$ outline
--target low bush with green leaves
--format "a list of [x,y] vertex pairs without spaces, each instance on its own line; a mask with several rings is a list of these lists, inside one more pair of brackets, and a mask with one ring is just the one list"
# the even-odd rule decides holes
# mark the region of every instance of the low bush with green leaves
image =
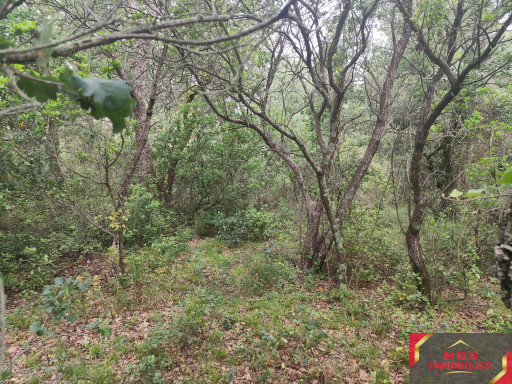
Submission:
[[[77,316],[72,309],[84,298],[84,294],[89,290],[89,283],[87,280],[83,281],[79,281],[70,277],[66,279],[60,277],[54,279],[54,284],[46,285],[41,297],[41,308],[51,315],[51,319],[55,325],[62,319],[72,322],[77,321]],[[49,329],[44,325],[46,321],[36,321],[30,325],[30,330],[39,336],[43,336],[49,334]]]
[[488,265],[495,263],[492,251],[493,247],[487,241],[497,239],[496,228],[488,224],[476,208],[467,205],[454,207],[427,219],[424,226],[424,234],[422,238],[422,251],[429,269],[433,290],[438,296],[446,287],[462,292],[466,295],[475,289]]
[[261,241],[266,239],[269,237],[272,230],[277,225],[273,214],[251,208],[237,212],[235,215],[226,218],[220,222],[219,235],[220,238],[232,244],[238,244],[244,241]]
[[222,212],[202,212],[196,215],[196,233],[201,236],[207,236],[218,235],[220,239],[224,240],[231,245],[236,245],[246,241],[260,241],[268,239],[277,225],[277,221],[274,214],[254,208],[247,209],[238,211],[232,214],[226,214]]
[[138,281],[151,277],[150,272],[162,267],[167,267],[173,264],[180,255],[187,251],[188,247],[185,241],[188,239],[187,233],[174,236],[164,237],[160,238],[144,250],[132,253],[127,259],[128,272],[131,279]]
[[330,267],[331,272],[338,269],[340,279],[351,286],[373,283],[382,276],[382,272],[376,272],[386,269],[388,273],[393,271],[402,261],[402,255],[400,249],[403,241],[401,233],[390,227],[387,221],[380,216],[393,217],[394,213],[389,210],[380,213],[379,207],[355,207],[351,210],[350,215],[342,227],[343,251],[347,264],[335,265]]
[[127,217],[125,237],[127,244],[142,246],[146,244],[150,244],[154,241],[168,229],[173,221],[173,214],[165,209],[160,200],[154,198],[153,194],[142,185],[133,185],[131,189],[130,194],[125,204],[124,209]]
[[269,289],[277,290],[283,288],[287,282],[293,281],[296,277],[297,271],[295,267],[290,264],[282,257],[278,254],[270,251],[256,255],[250,260],[247,271],[247,274],[241,283],[248,288],[253,294],[260,294]]
[[[0,218],[0,274],[4,279],[6,287],[17,291],[22,290],[37,290],[50,282],[58,270],[60,260],[64,257],[78,258],[82,255],[98,252],[102,247],[101,238],[90,231],[81,229],[77,226],[72,225],[62,226],[58,223],[43,223],[29,211],[23,214],[19,212],[7,215]],[[3,220],[14,220],[18,221],[13,231],[1,231]],[[46,231],[45,235],[40,235],[39,231]],[[59,218],[64,221],[67,217]]]

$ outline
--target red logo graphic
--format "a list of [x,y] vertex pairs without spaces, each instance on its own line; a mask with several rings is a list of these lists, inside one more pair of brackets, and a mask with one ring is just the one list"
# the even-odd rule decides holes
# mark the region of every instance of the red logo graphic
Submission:
[[[431,371],[434,377],[439,377],[438,374],[447,375],[454,375],[458,377],[457,381],[464,382],[464,376],[469,375],[477,375],[487,369],[487,377],[492,374],[493,369],[497,370],[501,368],[498,374],[493,377],[491,381],[486,380],[484,384],[512,384],[512,351],[503,355],[500,362],[486,361],[485,357],[482,357],[477,348],[460,338],[459,340],[445,347],[443,352],[439,353],[438,358],[434,360],[431,355],[427,362],[425,357],[421,361],[422,366],[427,365],[427,372]],[[420,361],[420,347],[435,334],[431,333],[411,333],[409,341],[410,346],[409,353],[410,366],[412,367]],[[501,367],[496,366],[498,362]]]

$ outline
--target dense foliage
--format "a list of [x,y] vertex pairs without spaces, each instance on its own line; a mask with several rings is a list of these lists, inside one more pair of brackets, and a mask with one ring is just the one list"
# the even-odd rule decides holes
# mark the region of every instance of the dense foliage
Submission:
[[[256,297],[293,291],[294,284],[331,284],[330,300],[343,302],[349,319],[364,327],[366,289],[386,298],[386,305],[427,311],[455,300],[489,299],[500,281],[504,306],[512,306],[512,266],[508,257],[512,215],[507,215],[512,181],[512,87],[510,83],[512,7],[508,1],[375,0],[262,2],[125,0],[118,2],[57,0],[28,2],[0,0],[0,275],[9,294],[27,297],[42,289],[39,307],[54,317],[45,322],[35,315],[20,325],[46,337],[64,321],[74,322],[88,311],[77,303],[98,289],[93,276],[64,279],[57,277],[99,258],[110,274],[106,285],[115,295],[115,308],[134,309],[137,295],[147,299],[152,281],[169,290],[170,275],[185,296],[171,322],[156,326],[138,354],[141,362],[129,369],[136,382],[163,383],[160,371],[166,369],[163,340],[184,349],[197,347],[209,314],[227,331],[240,325],[240,316],[217,290],[238,289]],[[297,327],[255,330],[259,346],[251,352],[253,361],[269,362],[291,338],[301,339],[295,359],[308,359],[310,349],[327,341],[318,316],[299,308],[301,338]],[[107,339],[112,333],[111,323],[99,316],[86,326]],[[213,272],[200,255],[203,250],[219,275],[211,289],[203,284]],[[389,374],[374,367],[375,382],[389,382]],[[202,241],[223,249],[216,255],[199,247]],[[79,376],[64,364],[58,369],[68,377]],[[242,252],[243,262],[230,260],[230,252]],[[349,304],[354,296],[364,301],[362,309]],[[259,247],[251,259],[243,247]],[[224,372],[226,383],[237,372]]]

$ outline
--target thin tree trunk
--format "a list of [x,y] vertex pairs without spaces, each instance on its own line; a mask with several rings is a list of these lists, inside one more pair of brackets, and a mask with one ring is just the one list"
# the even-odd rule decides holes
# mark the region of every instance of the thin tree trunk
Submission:
[[151,157],[151,150],[147,136],[149,133],[151,121],[148,119],[146,103],[147,92],[146,79],[146,74],[152,43],[148,40],[137,40],[135,45],[136,55],[129,61],[133,72],[133,79],[131,83],[134,97],[137,103],[134,108],[134,117],[137,121],[138,126],[135,134],[136,138],[137,147],[143,147],[138,166],[138,171],[139,181],[143,182],[147,182],[148,176],[152,174],[153,169]]
[[[127,192],[129,186],[134,173],[142,157],[146,150],[149,137],[149,132],[151,127],[150,123],[153,115],[153,111],[157,95],[158,84],[162,75],[163,63],[168,50],[167,46],[163,48],[158,66],[155,72],[148,104],[144,111],[145,115],[142,119],[148,123],[138,127],[137,133],[139,129],[143,129],[140,133],[139,140],[136,138],[137,147],[136,152],[127,168],[125,170],[122,177],[122,181],[118,190],[117,195],[119,200],[117,209],[121,205]],[[123,79],[127,78],[124,71],[118,69],[118,74]],[[134,115],[138,113],[142,113],[140,110],[134,109]]]
[[[458,68],[458,73],[453,73],[450,66],[457,50],[456,48],[457,38],[465,12],[464,0],[459,0],[452,25],[448,34],[448,42],[444,59],[436,54],[429,45],[421,30],[411,17],[411,9],[406,9],[400,1],[396,3],[403,15],[405,21],[417,35],[420,47],[431,62],[439,68],[432,81],[425,96],[417,128],[413,152],[411,157],[410,170],[411,187],[413,195],[413,212],[410,216],[409,223],[406,233],[406,240],[410,260],[414,271],[418,271],[422,282],[421,291],[430,299],[434,299],[426,266],[421,256],[420,241],[420,229],[430,203],[421,183],[421,162],[428,135],[432,126],[444,110],[462,90],[463,84],[469,73],[480,66],[482,62],[486,60],[500,41],[512,22],[512,14],[504,19],[500,28],[489,41],[486,48],[478,51],[478,55],[464,68]],[[447,77],[450,87],[438,103],[431,109],[436,84],[443,76]]]
[[509,208],[505,220],[501,223],[500,228],[499,244],[495,248],[495,254],[498,266],[498,275],[501,287],[501,297],[503,302],[506,307],[512,310],[512,199],[509,204]]
[[121,227],[118,231],[118,239],[119,243],[118,244],[118,262],[120,270],[121,275],[125,275],[126,271],[126,266],[124,256],[124,241],[123,236],[124,236],[122,227],[123,223],[121,221]]
[[402,36],[394,48],[393,56],[390,61],[385,81],[380,94],[379,103],[379,112],[370,141],[362,158],[355,172],[350,181],[348,186],[336,211],[334,228],[327,234],[326,239],[327,248],[330,248],[344,220],[368,169],[380,145],[381,140],[385,134],[385,129],[389,121],[392,101],[392,93],[394,85],[398,72],[398,67],[409,41],[411,34],[411,30],[408,25],[404,25]]
[[168,171],[167,169],[167,179],[165,183],[165,185],[163,185],[163,193],[165,205],[170,208],[173,202],[173,188],[175,183],[176,177],[176,168],[177,164],[170,163]]
[[303,247],[301,251],[303,268],[307,269],[311,269],[315,268],[320,269],[324,266],[320,264],[322,257],[321,253],[324,236],[321,234],[320,227],[323,215],[323,207],[320,201],[318,202],[313,212],[308,213],[307,220],[307,229]]

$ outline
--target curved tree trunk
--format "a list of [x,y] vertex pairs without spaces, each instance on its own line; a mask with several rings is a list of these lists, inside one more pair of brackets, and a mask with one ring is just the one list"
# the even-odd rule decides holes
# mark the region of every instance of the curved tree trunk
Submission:
[[[422,158],[429,134],[431,128],[441,114],[460,92],[468,75],[485,61],[500,41],[512,22],[512,15],[508,16],[503,22],[500,28],[489,41],[486,49],[478,49],[478,53],[471,62],[464,67],[457,68],[457,72],[453,72],[451,66],[457,49],[457,44],[463,19],[467,11],[464,0],[458,0],[457,7],[451,27],[447,31],[447,40],[446,51],[439,53],[434,52],[425,38],[422,31],[410,16],[411,10],[406,10],[401,3],[396,3],[404,16],[405,21],[416,34],[418,38],[419,46],[432,63],[439,68],[434,75],[425,95],[417,127],[414,147],[410,164],[410,180],[413,197],[413,212],[409,220],[409,225],[405,235],[413,270],[420,274],[422,286],[421,291],[432,300],[432,289],[426,270],[422,274],[422,269],[425,269],[419,245],[420,229],[430,203],[429,199],[424,190],[421,173]],[[450,87],[432,109],[436,85],[444,76],[449,80]],[[476,40],[480,39],[480,36],[476,36]]]
[[136,139],[137,147],[143,147],[142,153],[139,160],[138,167],[138,176],[140,182],[147,182],[147,178],[154,173],[151,156],[151,150],[148,138],[151,122],[147,112],[146,100],[147,96],[146,75],[150,53],[152,46],[151,42],[147,40],[138,40],[135,46],[137,54],[130,60],[130,65],[132,69],[134,78],[131,83],[134,97],[137,103],[134,108],[134,117],[137,121]]
[[419,230],[409,227],[405,235],[409,258],[413,272],[420,277],[420,281],[419,288],[428,299],[430,303],[434,303],[435,298],[431,289],[430,275],[429,274],[421,254],[420,237]]
[[[330,229],[323,237],[324,249],[322,257],[325,257],[327,252],[331,247],[333,243],[337,243],[341,244],[340,229],[348,213],[350,207],[372,162],[374,157],[380,146],[381,141],[385,134],[385,130],[390,120],[392,100],[392,93],[398,72],[399,65],[409,41],[411,34],[411,29],[406,25],[404,25],[402,35],[394,47],[394,51],[388,67],[386,78],[379,96],[379,111],[370,140],[363,156],[344,193],[340,203],[336,210],[334,217],[334,223],[331,224]],[[340,252],[337,248],[337,256],[341,257]],[[344,262],[340,258],[339,262]]]
[[314,211],[308,213],[307,222],[307,228],[306,235],[303,247],[301,251],[302,263],[303,268],[308,269],[321,269],[323,266],[321,261],[326,259],[323,253],[323,244],[325,236],[321,233],[320,228],[323,215],[323,205],[319,202]]
[[497,260],[502,300],[506,307],[512,310],[512,199],[505,219],[501,224],[500,229],[499,245],[495,246],[495,255]]

